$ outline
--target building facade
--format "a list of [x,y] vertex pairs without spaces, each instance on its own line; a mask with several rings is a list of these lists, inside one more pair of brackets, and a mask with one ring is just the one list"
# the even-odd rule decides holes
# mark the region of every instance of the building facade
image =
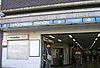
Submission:
[[[4,14],[0,19],[0,27],[1,31],[3,34],[3,41],[1,38],[2,44],[2,67],[21,68],[42,68],[43,64],[43,40],[42,35],[47,34],[52,34],[71,33],[97,32],[100,32],[100,12],[100,8],[99,6],[100,2],[98,1],[89,1],[83,0],[78,2],[77,0],[73,0],[69,1],[70,0],[54,1],[40,0],[40,2],[38,2],[34,0],[29,0],[27,3],[27,0],[11,0],[5,1],[7,0],[2,0],[2,6],[1,4],[2,13]],[[69,57],[69,47],[66,47],[65,50],[66,55],[64,57],[65,60],[63,61],[65,65],[70,64]],[[67,45],[66,43],[65,45]]]

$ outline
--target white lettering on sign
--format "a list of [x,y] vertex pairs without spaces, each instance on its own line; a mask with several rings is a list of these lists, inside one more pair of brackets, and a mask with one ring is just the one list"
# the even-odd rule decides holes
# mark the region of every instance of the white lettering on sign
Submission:
[[91,21],[90,17],[89,19],[88,17],[87,21]]
[[27,22],[23,23],[14,23],[10,24],[10,27],[17,27],[28,26],[32,26],[32,22]]
[[8,35],[7,40],[13,40],[24,39],[28,39],[28,35],[16,35],[12,36],[9,36]]
[[51,23],[51,21],[38,21],[33,23],[35,24],[33,25],[47,25]]

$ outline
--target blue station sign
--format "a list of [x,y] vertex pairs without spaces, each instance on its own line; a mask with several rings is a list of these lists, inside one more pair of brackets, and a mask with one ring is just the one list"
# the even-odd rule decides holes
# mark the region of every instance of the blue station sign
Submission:
[[53,24],[53,21],[51,20],[49,21],[39,21],[33,22],[34,27],[35,26],[42,25],[48,25]]
[[19,27],[28,26],[32,26],[34,24],[31,22],[22,22],[20,23],[12,23],[11,22],[10,27]]
[[0,28],[9,28],[10,24],[6,23],[8,24],[4,23],[6,24],[0,24]]
[[0,24],[0,28],[2,28],[2,24]]
[[100,17],[90,17],[92,18],[88,17],[90,18],[73,18],[67,19],[55,20],[51,20],[41,21],[27,22],[11,23],[8,23],[0,24],[0,28],[4,28],[17,27],[23,27],[26,26],[24,27],[29,26],[37,26],[46,25],[50,25],[63,24],[74,24],[78,23],[76,24],[81,23],[94,23],[98,22],[96,23],[100,22]]
[[83,22],[85,23],[90,22],[88,23],[92,22],[95,22],[95,18],[83,18]]
[[73,19],[66,19],[66,24],[69,24],[80,23],[82,22],[82,18],[75,18]]
[[96,17],[96,22],[100,22],[100,17]]
[[66,20],[54,20],[54,23],[52,24],[66,24]]

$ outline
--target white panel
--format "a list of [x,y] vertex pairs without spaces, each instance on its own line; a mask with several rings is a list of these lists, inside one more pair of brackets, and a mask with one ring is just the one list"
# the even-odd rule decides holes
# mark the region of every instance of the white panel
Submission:
[[39,56],[40,47],[39,40],[31,40],[30,43],[30,56]]
[[[2,49],[2,55],[3,53],[2,58],[2,66],[5,68],[42,68],[40,67],[41,65],[41,44],[40,47],[40,51],[39,49],[40,53],[40,56],[35,56],[37,57],[33,56],[35,57],[29,57],[29,54],[28,56],[28,60],[21,60],[17,59],[19,60],[13,59],[8,59],[7,54],[8,56],[7,52],[8,50],[6,47]],[[26,34],[24,35],[28,34],[29,35],[29,39],[32,39],[30,40],[35,39],[39,39],[40,41],[41,36],[40,38],[40,33],[36,33],[38,32],[34,33],[34,32],[23,31],[19,32],[21,31],[16,31],[14,32],[5,32],[4,35],[3,39],[5,40],[8,38],[6,38],[9,34],[9,36],[14,35],[18,35],[22,34],[20,35]],[[18,43],[16,43],[20,45],[22,44]],[[23,44],[25,44],[24,41]],[[16,41],[17,41],[17,40],[16,39]]]
[[5,68],[40,68],[40,63],[41,65],[40,61],[41,63],[41,58],[39,57],[29,57],[29,59],[27,60],[18,60],[10,59],[12,60],[8,59],[7,58],[7,48],[3,48],[2,54],[3,52],[2,59],[2,66]]
[[21,40],[19,41],[8,41],[8,59],[28,59],[29,53],[29,41],[25,40]]

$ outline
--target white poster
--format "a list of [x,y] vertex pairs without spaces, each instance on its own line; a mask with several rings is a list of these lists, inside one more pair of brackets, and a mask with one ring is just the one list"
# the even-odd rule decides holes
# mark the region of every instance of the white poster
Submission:
[[40,44],[39,41],[40,40],[30,40],[30,56],[39,56],[40,49],[40,45],[38,44]]
[[27,40],[21,40],[19,41],[8,41],[8,59],[19,59],[23,60],[26,59],[24,60],[28,59],[29,53],[29,41]]

